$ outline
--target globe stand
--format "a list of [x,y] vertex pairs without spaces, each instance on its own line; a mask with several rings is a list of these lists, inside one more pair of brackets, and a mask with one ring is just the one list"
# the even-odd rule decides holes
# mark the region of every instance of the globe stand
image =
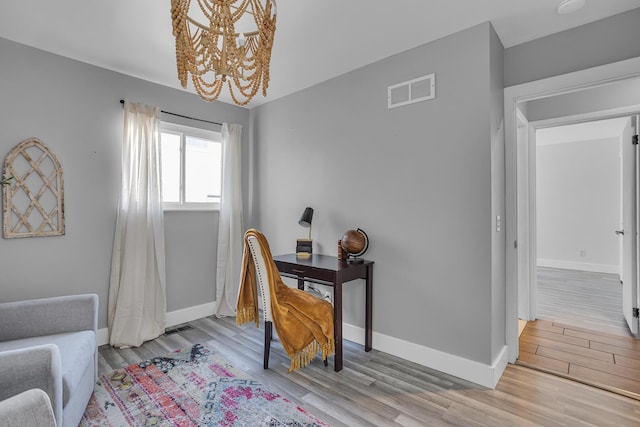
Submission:
[[353,248],[349,247],[351,245],[345,245],[345,241],[348,241],[347,237],[349,234],[354,232],[354,230],[347,231],[343,236],[341,243],[342,247],[347,254],[346,262],[350,264],[360,264],[364,262],[364,258],[359,258],[368,250],[369,244],[369,240],[368,236],[364,230],[357,228],[354,233],[358,233],[362,236],[363,242],[362,246],[354,250]]

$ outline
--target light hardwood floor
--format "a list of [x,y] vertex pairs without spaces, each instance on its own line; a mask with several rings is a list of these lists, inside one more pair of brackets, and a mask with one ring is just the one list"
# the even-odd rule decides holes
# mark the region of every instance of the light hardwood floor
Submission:
[[635,398],[640,400],[640,341],[632,336],[622,313],[622,288],[618,275],[551,268],[538,267],[537,310],[537,322],[528,322],[520,337],[519,364],[569,378]]
[[334,426],[636,426],[640,425],[640,402],[579,383],[520,366],[509,365],[494,391],[375,350],[366,353],[360,345],[345,341],[344,369],[338,373],[333,371],[332,361],[326,368],[318,358],[310,365],[293,373],[287,373],[288,361],[278,340],[273,342],[269,370],[262,370],[263,330],[250,325],[236,327],[234,319],[209,317],[190,322],[187,329],[160,337],[135,349],[114,349],[106,345],[99,348],[99,372],[103,373],[195,343],[202,343],[219,353],[235,366]]
[[635,398],[640,400],[640,342],[634,338],[592,331],[542,320],[529,322],[520,337],[520,351],[518,363],[527,366],[546,371]]

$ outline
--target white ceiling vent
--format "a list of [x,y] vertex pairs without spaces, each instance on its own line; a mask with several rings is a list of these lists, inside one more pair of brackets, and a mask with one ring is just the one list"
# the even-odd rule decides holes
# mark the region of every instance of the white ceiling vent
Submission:
[[431,74],[401,83],[390,86],[388,86],[388,109],[393,108],[435,98],[435,74]]

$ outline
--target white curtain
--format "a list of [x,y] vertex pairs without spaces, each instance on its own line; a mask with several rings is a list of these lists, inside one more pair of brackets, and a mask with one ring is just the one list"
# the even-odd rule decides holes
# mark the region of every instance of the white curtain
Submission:
[[161,195],[159,108],[125,101],[122,158],[122,181],[113,249],[108,306],[108,323],[110,334],[110,345],[118,347],[139,346],[145,341],[155,338],[164,332],[166,305],[165,289],[166,285],[164,231]]
[[235,316],[240,277],[241,261],[243,250],[243,216],[241,178],[241,126],[236,124],[229,124],[225,123],[222,127],[222,139],[223,159],[222,196],[219,217],[218,247],[217,256],[216,295],[215,315],[219,317],[228,316]]

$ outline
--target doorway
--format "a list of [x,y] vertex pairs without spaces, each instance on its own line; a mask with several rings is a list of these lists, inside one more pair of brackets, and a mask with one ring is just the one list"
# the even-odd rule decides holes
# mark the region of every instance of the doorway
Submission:
[[624,117],[569,124],[559,124],[538,129],[535,122],[529,124],[535,129],[530,143],[535,145],[534,157],[531,162],[535,170],[533,198],[535,207],[535,219],[536,239],[530,250],[535,252],[535,276],[531,283],[535,290],[535,301],[531,301],[533,319],[542,319],[591,330],[625,336],[629,336],[629,329],[624,317],[622,304],[623,230],[623,172],[622,150],[625,141],[631,145],[632,118]]
[[[626,114],[620,117],[608,112],[593,111],[590,120],[584,121],[579,116],[546,118],[527,122],[528,132],[518,132],[518,137],[527,136],[517,141],[527,159],[520,161],[526,173],[519,184],[518,229],[519,250],[518,259],[518,318],[526,320],[536,320],[537,284],[542,267],[557,269],[546,283],[559,284],[574,276],[565,272],[564,279],[559,274],[562,269],[600,273],[617,274],[622,282],[622,312],[632,334],[638,334],[638,317],[635,308],[639,306],[637,273],[638,269],[637,210],[638,196],[637,145],[632,144],[632,136],[637,134],[637,117]],[[583,274],[576,293],[594,291],[592,276]],[[540,101],[535,100],[520,108],[532,111],[536,103],[543,102],[544,111],[552,110],[556,99],[548,98]],[[615,84],[636,90],[640,100],[640,78]],[[594,304],[583,307],[597,317],[601,308]],[[568,301],[563,301],[563,309],[567,308]],[[632,106],[634,114],[640,106]],[[575,326],[575,322],[564,322]]]
[[[606,376],[614,379],[612,388],[625,390],[633,397],[640,398],[638,367],[616,366],[616,360],[626,364],[625,356],[616,353],[626,353],[632,357],[640,357],[640,344],[634,338],[622,337],[633,341],[618,341],[604,333],[589,334],[587,330],[551,321],[536,321],[528,325],[524,332],[527,338],[519,343],[518,337],[517,318],[536,320],[536,295],[541,292],[537,284],[540,273],[537,259],[542,258],[543,268],[557,268],[550,276],[557,276],[562,267],[578,267],[575,272],[590,264],[596,264],[595,258],[587,262],[588,254],[594,254],[593,248],[587,249],[584,242],[570,242],[571,254],[550,256],[538,254],[538,244],[547,249],[548,237],[541,236],[536,227],[549,228],[549,218],[555,219],[559,216],[557,210],[537,224],[535,189],[542,182],[536,179],[536,146],[537,132],[559,125],[573,124],[624,116],[639,111],[640,95],[640,61],[627,61],[624,77],[614,78],[618,64],[601,68],[602,74],[596,78],[590,69],[584,73],[584,79],[567,80],[565,76],[505,89],[505,105],[507,156],[507,218],[511,217],[511,228],[507,227],[507,242],[513,238],[514,250],[507,253],[507,342],[509,349],[509,362],[514,363],[520,354],[525,364],[542,362],[542,369],[560,375],[592,384],[606,387]],[[633,275],[635,293],[630,304],[638,306],[636,277],[637,267],[630,272],[623,272],[617,242],[614,237],[615,225],[606,240],[619,256],[615,259],[602,257],[599,269],[605,264],[613,277]],[[614,97],[614,104],[607,105],[606,96],[597,96],[635,82],[639,82],[638,89],[626,102],[620,97]],[[626,240],[637,243],[634,230],[629,232]],[[567,151],[565,146],[559,150],[543,148],[540,152]],[[562,161],[566,163],[578,160],[570,155]],[[543,180],[541,185],[557,190],[553,185]],[[620,199],[623,193],[620,184],[615,192]],[[633,160],[633,169],[638,159],[634,154],[626,157]],[[554,238],[569,230],[555,230]],[[637,266],[637,253],[633,252],[633,264]],[[637,223],[637,216],[633,213],[633,224]],[[563,262],[553,264],[554,258]],[[566,276],[559,281],[568,281]],[[636,176],[632,176],[635,187]],[[601,149],[605,144],[600,140]],[[631,78],[629,70],[634,70]]]
[[[506,338],[510,363],[515,363],[519,353],[518,334],[518,312],[521,305],[520,293],[530,294],[535,291],[535,287],[529,287],[526,278],[534,275],[534,253],[529,253],[527,258],[522,256],[523,248],[529,248],[529,240],[536,238],[535,223],[528,220],[526,213],[534,215],[532,206],[527,206],[528,198],[523,196],[530,186],[535,185],[533,180],[527,178],[532,171],[527,165],[526,158],[528,145],[523,146],[517,143],[519,112],[517,106],[530,101],[564,95],[564,100],[570,99],[570,95],[580,96],[589,94],[583,90],[602,88],[613,83],[634,80],[640,76],[640,57],[624,61],[547,79],[505,88],[505,129],[506,205],[507,210],[506,237],[507,244],[506,263]],[[564,117],[578,122],[601,118],[617,117],[635,112],[640,109],[637,101],[640,97],[636,96],[636,105],[621,105],[612,103],[597,110],[585,109],[554,117]],[[565,107],[577,106],[569,102],[556,108],[556,112]],[[589,102],[581,102],[578,106],[586,106]],[[545,114],[554,112],[547,109]]]

